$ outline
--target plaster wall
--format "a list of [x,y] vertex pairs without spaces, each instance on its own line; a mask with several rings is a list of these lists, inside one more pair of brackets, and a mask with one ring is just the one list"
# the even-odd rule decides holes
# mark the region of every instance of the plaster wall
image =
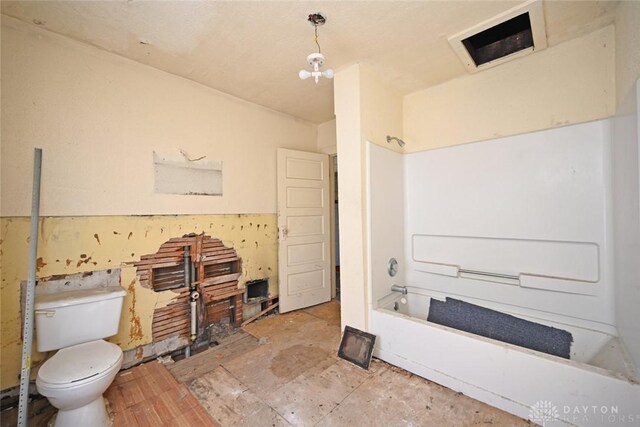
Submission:
[[[368,218],[367,207],[367,159],[366,146],[367,142],[387,146],[386,135],[390,134],[401,137],[402,123],[402,96],[386,84],[371,70],[358,63],[337,73],[335,79],[335,103],[340,206],[339,214],[340,230],[341,274],[341,319],[343,327],[347,325],[365,330],[368,328],[368,306],[371,292],[369,278],[367,273],[369,264],[367,225]],[[397,145],[389,147],[396,151],[401,151]]]
[[624,102],[629,94],[633,92],[637,81],[640,76],[640,30],[640,2],[627,0],[620,2],[616,12],[615,21],[615,69],[617,104],[619,105]]
[[[314,125],[239,99],[190,81],[23,23],[2,15],[2,216],[24,216],[30,214],[33,147],[43,148],[42,216],[166,214],[276,213],[276,147],[310,151],[316,151],[317,129]],[[223,197],[186,196],[154,193],[153,151],[181,157],[180,149],[193,159],[206,155],[206,161],[223,161]]]
[[584,36],[484,71],[458,78],[424,90],[412,93],[404,97],[404,134],[408,152],[455,145],[557,127],[609,117],[615,113],[615,99],[614,26],[609,26]]
[[336,125],[336,120],[334,119],[329,121],[322,123],[318,125],[317,148],[320,153],[332,155],[337,153]]
[[[2,15],[1,87],[2,119],[0,156],[2,191],[0,198],[1,229],[0,244],[1,289],[1,390],[17,384],[20,366],[21,338],[20,282],[26,280],[34,146],[43,148],[41,211],[37,277],[121,268],[121,285],[127,290],[120,330],[111,340],[127,351],[151,342],[151,322],[154,308],[167,304],[175,295],[172,291],[157,293],[140,287],[133,268],[125,263],[138,260],[140,255],[154,253],[164,241],[192,232],[208,234],[235,248],[243,259],[242,281],[269,277],[271,294],[277,294],[276,159],[277,147],[316,152],[316,126],[82,43],[40,29]],[[153,151],[180,155],[181,149],[191,158],[203,157],[223,162],[223,197],[158,194],[154,192]]]

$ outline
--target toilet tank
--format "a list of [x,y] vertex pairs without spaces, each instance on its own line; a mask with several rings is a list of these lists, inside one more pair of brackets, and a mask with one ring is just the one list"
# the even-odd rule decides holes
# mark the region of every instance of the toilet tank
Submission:
[[35,310],[35,323],[37,342],[37,350],[41,352],[55,350],[86,342],[97,340],[115,335],[118,329],[125,291],[119,286],[76,290],[46,294],[36,295]]

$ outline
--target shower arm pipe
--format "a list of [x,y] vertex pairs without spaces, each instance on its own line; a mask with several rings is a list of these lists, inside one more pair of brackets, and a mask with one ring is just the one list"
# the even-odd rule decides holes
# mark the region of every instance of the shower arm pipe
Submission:
[[400,138],[388,135],[387,134],[386,139],[387,143],[391,143],[392,141],[396,141],[401,148],[405,146],[406,143],[401,139]]

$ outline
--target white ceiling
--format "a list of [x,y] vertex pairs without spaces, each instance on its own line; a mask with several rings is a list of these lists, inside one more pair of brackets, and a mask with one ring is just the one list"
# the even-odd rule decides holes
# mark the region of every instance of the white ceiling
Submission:
[[[458,77],[467,73],[447,42],[448,37],[522,3],[518,1],[343,1],[317,2],[293,1],[129,1],[2,1],[2,13],[203,84],[238,97],[314,123],[320,123],[333,118],[333,85],[323,78],[317,86],[311,79],[302,81],[296,75],[301,68],[308,68],[305,57],[315,50],[312,27],[306,20],[308,14],[322,10],[328,17],[327,25],[320,27],[320,42],[329,67],[339,69],[356,62],[368,64],[401,93],[409,93]],[[552,46],[610,24],[617,1],[567,1],[545,0],[544,6],[548,43]]]

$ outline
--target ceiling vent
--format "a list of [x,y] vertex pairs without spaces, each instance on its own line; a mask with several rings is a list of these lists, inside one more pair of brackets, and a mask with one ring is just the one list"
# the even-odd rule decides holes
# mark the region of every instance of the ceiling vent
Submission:
[[542,2],[538,0],[532,0],[525,3],[453,36],[448,39],[450,44],[469,72],[475,72],[501,64],[546,48],[547,44]]

